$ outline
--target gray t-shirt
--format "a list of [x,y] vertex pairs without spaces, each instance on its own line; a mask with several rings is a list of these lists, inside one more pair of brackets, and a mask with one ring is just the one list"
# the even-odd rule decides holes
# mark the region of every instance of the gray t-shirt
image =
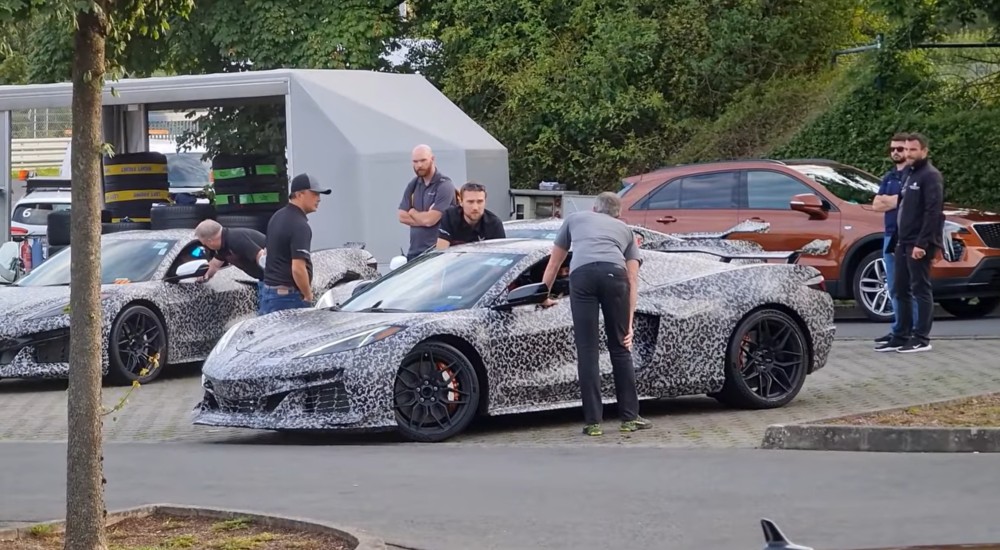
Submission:
[[589,211],[579,211],[570,214],[566,217],[554,241],[557,246],[567,250],[573,245],[570,272],[586,264],[596,262],[611,262],[625,267],[626,260],[640,260],[640,253],[632,230],[623,222],[606,214]]
[[[443,214],[447,209],[455,204],[456,194],[454,186],[451,179],[436,170],[427,186],[417,177],[410,181],[405,188],[398,210],[408,211],[411,207],[421,212],[427,212],[433,208]],[[439,224],[429,227],[410,227],[410,241],[408,255],[413,256],[421,253],[430,248],[435,246],[437,241]]]

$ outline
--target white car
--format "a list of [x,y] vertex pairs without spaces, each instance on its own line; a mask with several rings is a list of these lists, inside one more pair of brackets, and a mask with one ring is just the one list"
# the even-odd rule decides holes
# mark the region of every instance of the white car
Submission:
[[47,219],[49,214],[55,211],[69,210],[71,201],[69,180],[46,178],[34,178],[28,180],[26,194],[14,204],[11,215],[11,233],[15,235],[24,235],[30,237],[43,237],[47,235]]

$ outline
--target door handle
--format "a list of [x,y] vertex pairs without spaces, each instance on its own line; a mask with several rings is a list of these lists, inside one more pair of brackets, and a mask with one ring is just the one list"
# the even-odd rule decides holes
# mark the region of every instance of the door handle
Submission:
[[660,223],[672,223],[677,221],[675,217],[671,216],[665,216],[658,218],[656,221]]

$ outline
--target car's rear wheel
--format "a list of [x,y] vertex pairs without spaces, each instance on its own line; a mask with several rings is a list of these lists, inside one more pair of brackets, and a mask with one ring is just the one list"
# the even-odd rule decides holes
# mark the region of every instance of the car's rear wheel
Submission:
[[110,363],[108,378],[112,382],[118,384],[130,384],[134,381],[141,383],[149,383],[160,374],[167,360],[167,333],[164,325],[155,312],[142,305],[130,305],[120,312],[113,323],[109,337],[108,351]]
[[714,398],[728,405],[752,409],[765,409],[781,407],[793,400],[802,388],[807,374],[810,361],[806,336],[797,322],[784,312],[776,309],[761,309],[750,314],[739,323],[731,336],[727,349],[724,387]]
[[885,265],[881,251],[877,250],[870,253],[863,258],[855,272],[853,280],[853,293],[857,307],[866,317],[875,322],[890,322],[893,318],[893,310],[892,303],[888,288]]
[[437,442],[446,440],[464,431],[476,415],[480,393],[480,383],[475,367],[464,354],[452,346],[439,342],[424,342],[415,347],[404,359],[397,373],[393,389],[395,418],[400,432],[408,439],[421,442]]
[[980,318],[990,314],[1000,305],[1000,297],[978,297],[974,298],[945,299],[939,301],[940,306],[948,313],[958,318],[968,319],[975,318]]

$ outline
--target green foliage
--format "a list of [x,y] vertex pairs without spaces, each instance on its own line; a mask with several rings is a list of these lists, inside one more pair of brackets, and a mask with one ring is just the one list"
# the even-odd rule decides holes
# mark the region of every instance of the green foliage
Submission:
[[834,0],[820,3],[791,0],[752,2],[729,0],[622,1],[572,0],[568,1],[435,0],[414,3],[423,25],[419,34],[439,40],[441,47],[414,59],[414,64],[462,108],[509,148],[513,184],[532,187],[540,180],[559,180],[587,193],[615,188],[620,177],[659,165],[686,142],[689,136],[714,119],[747,86],[774,78],[809,74],[828,61],[830,50],[853,43],[859,25],[852,0]]

